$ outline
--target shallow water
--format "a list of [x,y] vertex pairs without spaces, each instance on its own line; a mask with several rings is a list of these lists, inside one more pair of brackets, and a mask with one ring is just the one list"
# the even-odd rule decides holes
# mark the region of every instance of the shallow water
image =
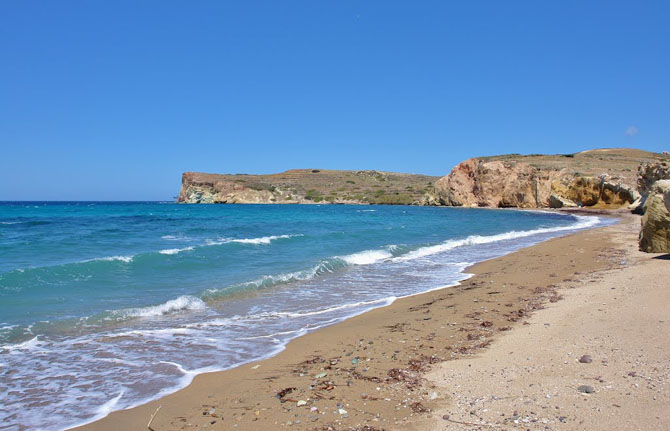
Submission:
[[397,206],[183,205],[168,203],[23,203],[0,203],[0,429],[45,428],[42,418],[49,417],[52,430],[83,423],[117,409],[126,408],[184,387],[197,373],[228,368],[278,353],[291,338],[408,296],[451,285],[467,277],[462,270],[471,263],[496,257],[540,241],[582,229],[610,223],[607,219],[541,212]]

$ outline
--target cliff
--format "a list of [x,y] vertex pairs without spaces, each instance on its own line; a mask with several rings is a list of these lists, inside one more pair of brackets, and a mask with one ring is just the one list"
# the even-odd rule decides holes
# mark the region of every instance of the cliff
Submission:
[[400,204],[425,204],[434,184],[438,177],[367,170],[363,171],[351,171],[308,169],[297,169],[269,175],[223,174],[212,174],[193,172],[183,173],[178,203],[272,203],[281,204],[302,203]]
[[639,165],[670,159],[665,155],[632,149],[599,149],[564,155],[507,155],[469,159],[459,164],[446,176],[435,183],[435,198],[441,205],[479,207],[557,208],[575,206],[583,206],[599,208],[616,208],[639,205],[640,195],[637,190],[637,174]]

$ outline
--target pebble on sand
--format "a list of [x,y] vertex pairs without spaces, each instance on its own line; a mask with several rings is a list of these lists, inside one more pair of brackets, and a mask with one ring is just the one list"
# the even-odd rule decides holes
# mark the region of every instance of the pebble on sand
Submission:
[[592,362],[592,358],[591,356],[587,354],[588,355],[584,355],[579,358],[579,362],[587,364]]
[[595,389],[591,386],[587,385],[580,385],[577,389],[579,392],[588,394],[595,393]]

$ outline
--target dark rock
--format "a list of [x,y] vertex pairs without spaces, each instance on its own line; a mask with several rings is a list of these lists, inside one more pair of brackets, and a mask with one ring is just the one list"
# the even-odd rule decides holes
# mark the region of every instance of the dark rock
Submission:
[[591,386],[587,385],[580,385],[577,389],[579,392],[589,394],[595,393],[595,389]]
[[592,357],[589,355],[584,355],[579,358],[579,362],[582,363],[587,364],[592,362]]

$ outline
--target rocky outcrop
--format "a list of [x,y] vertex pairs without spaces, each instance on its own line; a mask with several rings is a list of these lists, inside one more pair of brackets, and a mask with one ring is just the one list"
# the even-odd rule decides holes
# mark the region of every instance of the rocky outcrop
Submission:
[[641,164],[638,168],[637,189],[644,200],[651,190],[654,184],[659,180],[670,179],[670,167],[667,162],[658,162],[654,163],[647,163]]
[[631,187],[620,183],[611,181],[610,177],[606,175],[601,175],[597,177],[590,177],[563,175],[561,180],[552,183],[552,191],[554,195],[560,197],[565,201],[570,202],[576,206],[608,208],[617,208],[629,206],[639,199],[639,193]]
[[440,204],[451,206],[486,207],[553,208],[580,206],[607,208],[616,208],[629,205],[640,196],[632,187],[611,180],[609,176],[590,177],[577,175],[566,169],[541,169],[522,162],[497,160],[490,161],[474,158],[461,163],[452,170],[450,174],[436,182],[435,188]]
[[538,171],[525,164],[499,161],[485,162],[479,159],[473,158],[462,162],[452,170],[450,174],[436,181],[435,188],[440,204],[450,206],[483,207],[508,207],[535,208],[539,206],[539,201],[548,200],[550,188],[546,177],[539,178]]
[[639,243],[639,247],[641,251],[655,253],[670,253],[670,180],[658,180],[648,189],[648,193],[643,207],[644,213],[641,223],[641,229]]
[[557,194],[553,193],[549,196],[549,201],[548,203],[550,208],[566,208],[577,207],[576,203]]
[[215,175],[192,172],[182,174],[182,185],[178,199],[179,203],[274,203],[278,202],[287,203],[301,203],[305,200],[300,197],[295,197],[275,187],[262,184],[248,184],[222,178]]

